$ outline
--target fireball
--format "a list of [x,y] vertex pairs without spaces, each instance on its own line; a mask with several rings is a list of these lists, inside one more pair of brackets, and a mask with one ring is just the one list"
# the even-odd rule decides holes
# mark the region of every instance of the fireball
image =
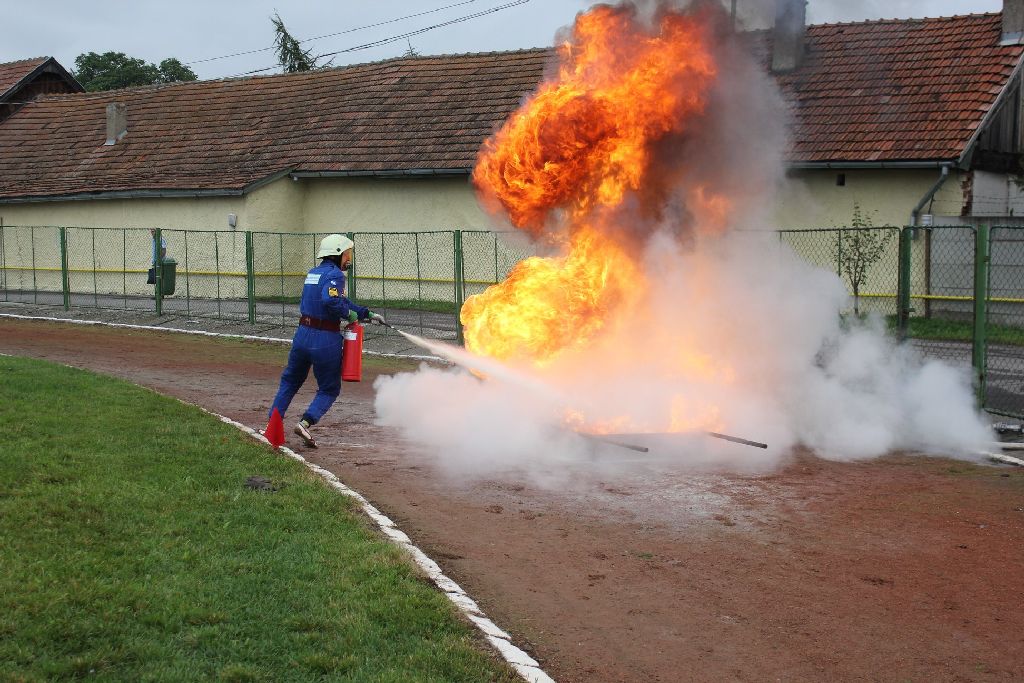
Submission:
[[[563,369],[593,349],[595,342],[612,331],[613,322],[630,316],[642,303],[650,286],[643,265],[644,246],[653,229],[636,223],[636,217],[658,217],[678,178],[666,164],[666,153],[685,140],[705,111],[718,74],[713,52],[713,18],[709,12],[662,12],[649,21],[642,20],[634,6],[599,6],[578,16],[571,35],[557,50],[558,69],[482,148],[472,177],[482,204],[557,254],[526,259],[515,266],[506,280],[467,300],[461,312],[467,349],[478,354],[543,370],[563,360]],[[729,200],[709,187],[697,186],[684,193],[688,213],[705,224],[710,233],[720,232],[729,223]],[[683,430],[697,424],[720,424],[719,409],[676,396],[665,405],[663,424],[639,427]],[[728,375],[697,349],[665,348],[671,372]],[[601,431],[638,425],[627,415],[590,422],[590,428]],[[579,412],[572,421],[588,422]]]

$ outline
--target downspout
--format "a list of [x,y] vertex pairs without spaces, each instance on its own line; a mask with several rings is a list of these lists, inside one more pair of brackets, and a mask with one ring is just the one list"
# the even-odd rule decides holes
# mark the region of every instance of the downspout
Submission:
[[922,198],[913,210],[911,214],[910,227],[917,227],[919,217],[923,208],[930,202],[942,187],[948,178],[952,164],[946,163],[941,166],[941,173],[940,177],[930,189]]

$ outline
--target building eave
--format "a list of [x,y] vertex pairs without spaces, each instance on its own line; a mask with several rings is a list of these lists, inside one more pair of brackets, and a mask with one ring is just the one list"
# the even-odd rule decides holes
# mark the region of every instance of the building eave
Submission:
[[959,167],[959,159],[920,160],[853,161],[793,161],[787,162],[787,168],[793,170],[815,170],[830,169],[843,170],[866,169],[928,169],[952,166]]
[[49,57],[4,92],[0,94],[0,103],[4,102],[12,95],[50,67],[55,67],[55,69],[75,91],[80,93],[85,91],[84,87],[53,57]]
[[0,197],[0,204],[12,204],[54,202],[100,200],[152,198],[191,198],[214,197],[243,196],[244,189],[140,189],[118,191],[73,193],[60,195],[42,195],[15,197]]
[[41,195],[14,197],[0,197],[0,204],[9,204],[74,201],[153,198],[192,198],[215,197],[235,197],[242,196],[287,176],[292,172],[293,168],[289,167],[276,172],[238,188],[194,189],[184,188],[120,190],[116,191],[71,193],[59,195]]
[[1004,83],[997,97],[973,133],[957,162],[958,167],[964,168],[969,164],[976,145],[981,135],[986,129],[1002,105],[1015,80],[1019,77],[1024,61],[1024,54],[1022,54],[1010,75]]
[[374,177],[389,177],[396,178],[413,176],[417,177],[469,175],[473,169],[469,167],[453,168],[439,169],[435,168],[413,169],[367,170],[342,170],[320,171],[294,171],[289,174],[293,179],[308,178]]

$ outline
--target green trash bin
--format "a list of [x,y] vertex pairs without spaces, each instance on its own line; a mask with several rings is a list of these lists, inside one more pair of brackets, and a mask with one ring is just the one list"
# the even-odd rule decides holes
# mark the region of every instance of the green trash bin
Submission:
[[174,294],[176,283],[176,271],[177,261],[172,258],[166,258],[162,261],[161,268],[161,290],[162,296],[169,296]]

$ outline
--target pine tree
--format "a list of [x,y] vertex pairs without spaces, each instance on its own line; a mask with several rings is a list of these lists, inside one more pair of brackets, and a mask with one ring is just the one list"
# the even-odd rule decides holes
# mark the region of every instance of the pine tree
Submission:
[[278,13],[276,11],[271,20],[275,30],[275,37],[274,44],[278,60],[284,72],[291,73],[309,71],[318,67],[316,59],[312,54],[312,50],[304,50],[299,41],[290,35]]

